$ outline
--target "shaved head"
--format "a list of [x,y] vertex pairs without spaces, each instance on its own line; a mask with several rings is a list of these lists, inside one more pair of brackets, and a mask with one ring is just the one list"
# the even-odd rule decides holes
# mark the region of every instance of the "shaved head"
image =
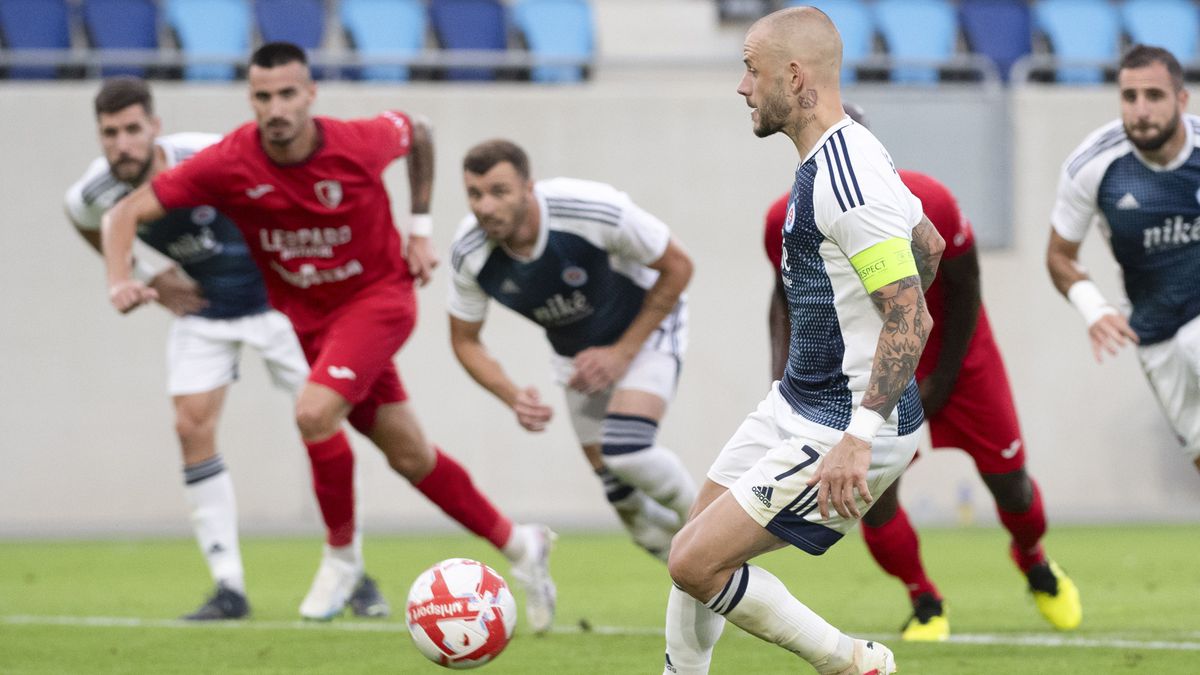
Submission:
[[759,40],[763,53],[784,63],[795,61],[799,63],[816,79],[837,86],[842,62],[842,41],[837,28],[825,13],[814,7],[803,6],[783,9],[772,13],[756,21],[749,30],[747,39],[753,36]]

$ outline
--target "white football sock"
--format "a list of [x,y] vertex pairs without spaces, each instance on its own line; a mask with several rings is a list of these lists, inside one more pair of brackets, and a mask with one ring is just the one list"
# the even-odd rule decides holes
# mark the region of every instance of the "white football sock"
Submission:
[[746,564],[737,570],[723,591],[707,604],[721,611],[728,620],[756,637],[778,645],[796,654],[814,666],[819,674],[824,675],[841,672],[853,664],[853,640],[842,633],[790,594],[784,584],[777,578],[763,569]]
[[191,511],[190,515],[194,533],[201,551],[205,558],[214,581],[240,593],[245,593],[244,571],[239,547],[236,503],[232,480],[219,454],[208,460],[184,468],[185,480],[185,495]]
[[532,538],[536,534],[526,526],[514,524],[508,540],[501,549],[502,554],[511,562],[521,561],[534,544]]
[[672,586],[668,600],[666,616],[666,665],[663,675],[702,675],[708,672],[714,646],[720,636],[725,624],[725,619],[679,588]]
[[364,565],[362,551],[362,541],[361,532],[357,530],[351,543],[345,546],[339,547],[332,547],[326,544],[326,554],[332,557],[351,565],[360,571],[364,569]]
[[658,444],[639,450],[621,454],[605,455],[604,460],[609,469],[624,482],[644,492],[657,502],[675,512],[681,523],[685,523],[697,493],[697,486],[676,454]]

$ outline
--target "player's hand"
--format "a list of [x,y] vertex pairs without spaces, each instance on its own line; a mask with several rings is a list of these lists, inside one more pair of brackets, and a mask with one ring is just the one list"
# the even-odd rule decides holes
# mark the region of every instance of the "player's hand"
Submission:
[[150,281],[149,288],[157,293],[157,302],[177,316],[183,316],[197,313],[209,304],[203,295],[199,285],[192,279],[181,273],[177,267],[173,265],[158,274]]
[[937,414],[946,404],[954,388],[954,382],[946,382],[945,378],[939,376],[935,372],[918,381],[919,393],[924,412],[927,417],[931,417]]
[[145,303],[153,301],[158,298],[157,292],[136,279],[127,279],[110,285],[109,292],[111,304],[122,314],[126,313]]
[[860,518],[861,514],[858,509],[854,494],[855,488],[867,504],[872,503],[874,499],[869,490],[866,479],[871,457],[871,445],[854,435],[844,434],[842,438],[820,461],[813,476],[806,484],[818,486],[817,502],[822,518],[828,518],[831,503],[838,514],[845,518]]
[[438,266],[439,262],[436,250],[429,237],[419,236],[410,236],[408,243],[406,259],[408,263],[410,272],[420,286],[424,286],[431,280],[433,271]]
[[624,354],[615,346],[591,347],[580,352],[573,358],[574,372],[568,382],[568,386],[582,393],[590,395],[605,391],[619,380],[629,367],[632,357]]
[[1120,314],[1110,313],[1102,316],[1089,326],[1088,331],[1094,356],[1097,362],[1102,362],[1104,354],[1115,356],[1121,348],[1128,344],[1139,344],[1139,338],[1129,325],[1127,319]]
[[531,432],[542,432],[551,419],[553,412],[550,406],[541,403],[538,391],[533,387],[528,387],[518,392],[512,408],[516,415],[518,422],[522,427]]

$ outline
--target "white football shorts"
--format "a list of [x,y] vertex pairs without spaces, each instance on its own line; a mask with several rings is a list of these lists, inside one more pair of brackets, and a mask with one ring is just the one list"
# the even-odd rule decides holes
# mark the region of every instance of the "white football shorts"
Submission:
[[168,394],[175,396],[207,392],[229,384],[237,379],[242,345],[252,346],[259,351],[275,385],[296,395],[308,377],[308,365],[289,320],[277,310],[268,311],[235,319],[211,319],[194,316],[181,317],[172,322],[167,343]]
[[[811,554],[821,555],[858,522],[839,516],[830,505],[830,518],[822,518],[816,502],[817,487],[807,485],[822,457],[840,441],[845,432],[815,423],[795,413],[779,392],[776,381],[767,396],[743,422],[715,460],[707,475],[710,480],[729,489],[743,509],[760,525],[781,539]],[[919,432],[902,436],[878,436],[873,443],[871,462],[867,476],[868,490],[877,499],[905,470],[917,451]],[[860,495],[856,502],[861,513],[868,507]]]
[[601,425],[606,415],[613,392],[617,390],[633,390],[649,392],[659,397],[669,405],[675,394],[684,354],[687,348],[687,306],[682,299],[677,307],[648,338],[624,375],[612,388],[599,394],[587,395],[565,386],[574,372],[573,358],[557,355],[552,356],[552,364],[557,382],[564,387],[569,414],[580,445],[600,445],[602,440]]
[[1176,434],[1183,444],[1185,454],[1194,461],[1200,457],[1200,318],[1195,318],[1180,328],[1170,340],[1138,348],[1138,355],[1143,369]]

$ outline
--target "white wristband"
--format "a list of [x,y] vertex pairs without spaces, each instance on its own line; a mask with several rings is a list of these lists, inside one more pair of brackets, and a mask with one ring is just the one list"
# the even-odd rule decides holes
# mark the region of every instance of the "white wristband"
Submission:
[[1118,313],[1114,307],[1106,301],[1101,292],[1094,282],[1085,279],[1075,282],[1068,290],[1067,296],[1069,300],[1080,313],[1089,327],[1105,315]]
[[410,236],[429,237],[433,231],[433,220],[431,214],[412,214],[410,224]]
[[143,283],[148,285],[155,277],[167,268],[160,268],[141,258],[134,258],[132,266],[132,277]]
[[845,433],[856,437],[869,443],[873,441],[879,429],[886,420],[876,412],[864,407],[859,407],[854,412]]

